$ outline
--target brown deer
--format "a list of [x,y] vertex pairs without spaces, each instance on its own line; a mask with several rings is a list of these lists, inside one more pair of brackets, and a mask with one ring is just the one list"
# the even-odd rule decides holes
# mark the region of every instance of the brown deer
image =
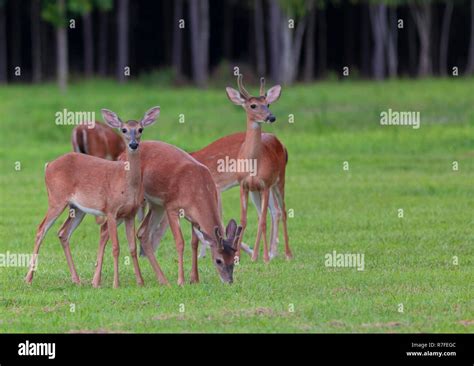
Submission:
[[[163,284],[168,283],[154,255],[151,244],[157,231],[157,227],[165,215],[170,225],[175,241],[178,257],[178,284],[183,285],[185,281],[184,272],[184,242],[180,225],[180,218],[186,218],[192,225],[192,262],[191,283],[200,282],[197,268],[198,240],[211,248],[213,262],[223,282],[232,283],[233,277],[234,259],[242,228],[237,226],[235,221],[231,220],[227,226],[224,239],[224,230],[219,205],[220,196],[209,170],[184,151],[174,146],[159,141],[144,141],[141,145],[144,194],[149,206],[149,211],[138,231],[138,236],[145,254],[148,258],[156,274],[158,281]],[[93,286],[99,286],[104,253],[108,237],[107,222],[101,228],[101,235],[97,265],[93,282]]]
[[[247,208],[249,191],[253,193],[253,197],[257,207],[261,204],[257,235],[252,256],[252,261],[258,259],[261,236],[264,235],[264,261],[269,262],[268,245],[266,235],[266,219],[268,207],[272,196],[281,210],[285,243],[285,254],[288,259],[292,257],[289,242],[287,228],[287,219],[284,192],[286,163],[288,158],[287,152],[281,143],[263,144],[261,125],[265,123],[273,123],[276,119],[269,109],[269,105],[277,101],[281,93],[281,86],[277,85],[271,88],[265,94],[265,83],[262,77],[260,85],[260,96],[252,97],[244,87],[242,81],[242,75],[238,75],[238,91],[230,87],[226,88],[228,98],[235,104],[243,107],[247,115],[247,128],[244,141],[240,148],[237,158],[246,161],[257,161],[257,174],[244,171],[237,174],[240,186],[242,238],[246,227]],[[276,234],[272,228],[272,238]]]
[[74,152],[86,154],[109,160],[117,160],[118,156],[125,150],[125,144],[123,140],[113,129],[108,126],[98,122],[96,122],[93,128],[89,128],[88,125],[80,125],[75,127],[72,132],[71,140]]
[[[107,125],[95,121],[93,128],[89,128],[89,125],[80,125],[75,127],[72,132],[71,142],[74,152],[81,153],[109,160],[117,160],[120,155],[124,152],[126,146],[120,135],[116,133],[113,129]],[[139,222],[143,219],[146,206],[143,202],[138,211],[137,215]],[[101,216],[97,216],[96,219],[97,224],[101,225],[105,222],[105,218]]]
[[134,218],[137,210],[143,200],[143,189],[141,167],[140,161],[141,157],[139,146],[142,133],[144,128],[154,123],[160,112],[159,107],[154,107],[148,111],[140,122],[133,120],[123,123],[114,112],[103,109],[102,114],[105,121],[109,126],[120,130],[123,139],[128,147],[126,151],[126,161],[116,162],[74,152],[63,155],[47,165],[45,175],[45,179],[48,196],[48,210],[37,231],[32,260],[30,264],[30,269],[26,277],[26,283],[32,283],[38,253],[44,237],[49,229],[68,205],[75,215],[69,215],[57,234],[64,250],[73,282],[80,283],[73,261],[69,246],[69,239],[86,214],[106,216],[108,225],[108,230],[113,242],[114,272],[114,288],[119,286],[118,264],[119,250],[117,227],[124,220],[129,247],[133,261],[136,278],[139,285],[143,284],[136,253],[135,232]]
[[[218,168],[218,162],[227,159],[235,161],[238,157],[241,147],[245,140],[248,133],[242,132],[238,132],[221,138],[213,142],[200,150],[190,153],[193,157],[208,168],[220,192],[224,191],[235,186],[239,185],[239,177],[237,172],[227,171],[220,171]],[[272,187],[269,202],[269,207],[271,214],[272,223],[269,258],[275,257],[277,253],[278,237],[278,230],[279,222],[282,216],[281,207],[284,203],[285,171],[288,158],[287,150],[277,137],[269,133],[261,133],[260,150],[260,154],[269,154],[272,156],[268,159],[262,159],[258,164],[273,162],[278,168],[278,182],[277,186]],[[165,215],[153,236],[152,245],[154,250],[156,250],[162,237],[166,231],[168,223]],[[256,208],[260,221],[262,201],[261,193],[258,191],[250,191],[250,196]],[[293,257],[289,248],[287,233],[285,237],[286,254],[287,258]],[[261,77],[260,93],[262,97],[265,93],[265,79]],[[241,247],[248,253],[252,255],[253,251],[249,248],[245,244],[241,243]],[[205,247],[203,244],[201,252],[201,256],[205,255]],[[285,233],[286,231],[286,213],[284,217]],[[141,249],[141,254],[144,254],[143,249]],[[246,219],[243,222],[245,225]]]

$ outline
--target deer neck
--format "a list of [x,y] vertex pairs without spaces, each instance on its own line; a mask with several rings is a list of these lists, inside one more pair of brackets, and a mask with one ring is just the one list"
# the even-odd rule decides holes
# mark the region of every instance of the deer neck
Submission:
[[125,169],[127,186],[132,190],[139,191],[142,184],[142,179],[140,159],[140,150],[132,152],[127,147],[126,151],[128,164],[130,165]]
[[252,159],[258,158],[261,148],[261,124],[247,117],[247,127],[245,139],[241,147],[239,158]]
[[202,208],[198,211],[196,216],[192,218],[192,222],[197,224],[201,230],[205,232],[210,236],[214,236],[214,229],[216,226],[220,228],[222,234],[224,233],[224,229],[220,215],[218,209],[218,204],[214,203],[211,198],[203,199],[198,205]]

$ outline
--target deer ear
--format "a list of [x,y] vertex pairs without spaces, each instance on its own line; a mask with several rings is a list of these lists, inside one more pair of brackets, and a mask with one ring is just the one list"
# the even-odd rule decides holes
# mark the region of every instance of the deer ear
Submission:
[[150,125],[154,123],[158,117],[160,113],[160,107],[158,106],[150,109],[146,112],[143,118],[140,123],[142,127],[145,127]]
[[194,233],[196,234],[199,240],[203,244],[211,246],[213,242],[211,238],[204,232],[193,226]]
[[245,102],[245,100],[240,93],[240,92],[230,87],[226,87],[226,93],[228,97],[234,104],[239,105],[243,105]]
[[122,126],[122,122],[118,116],[117,115],[117,114],[107,109],[102,109],[101,112],[103,117],[106,124],[113,128],[119,128]]
[[269,89],[266,96],[266,100],[268,104],[271,104],[277,101],[279,98],[281,94],[281,87],[280,85],[276,85]]
[[233,240],[232,246],[234,250],[237,250],[238,244],[242,231],[242,226],[238,226],[236,230],[234,239]]
[[233,240],[234,237],[237,229],[237,224],[235,220],[233,219],[231,219],[228,224],[226,228],[226,238],[229,240]]

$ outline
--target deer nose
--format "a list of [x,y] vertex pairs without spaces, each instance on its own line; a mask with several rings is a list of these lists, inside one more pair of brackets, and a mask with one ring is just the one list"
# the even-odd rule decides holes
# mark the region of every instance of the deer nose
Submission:
[[271,123],[275,122],[276,119],[275,116],[274,116],[271,114],[265,119]]
[[136,142],[131,142],[129,145],[129,146],[132,150],[136,150],[138,148],[139,144]]

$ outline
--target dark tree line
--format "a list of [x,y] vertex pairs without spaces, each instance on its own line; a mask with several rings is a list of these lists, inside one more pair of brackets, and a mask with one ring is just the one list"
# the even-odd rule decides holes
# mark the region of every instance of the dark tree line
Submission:
[[307,82],[332,74],[343,75],[343,70],[360,76],[379,80],[391,77],[466,74],[474,74],[474,0],[365,0],[354,1],[304,0],[134,0],[0,0],[0,83],[20,81],[36,83],[56,78],[60,87],[65,90],[69,77],[114,77],[121,82],[155,70],[169,71],[176,82],[191,82],[203,88],[226,60],[229,68],[235,65],[245,68],[247,74],[268,76],[276,82],[290,84],[299,80]]

